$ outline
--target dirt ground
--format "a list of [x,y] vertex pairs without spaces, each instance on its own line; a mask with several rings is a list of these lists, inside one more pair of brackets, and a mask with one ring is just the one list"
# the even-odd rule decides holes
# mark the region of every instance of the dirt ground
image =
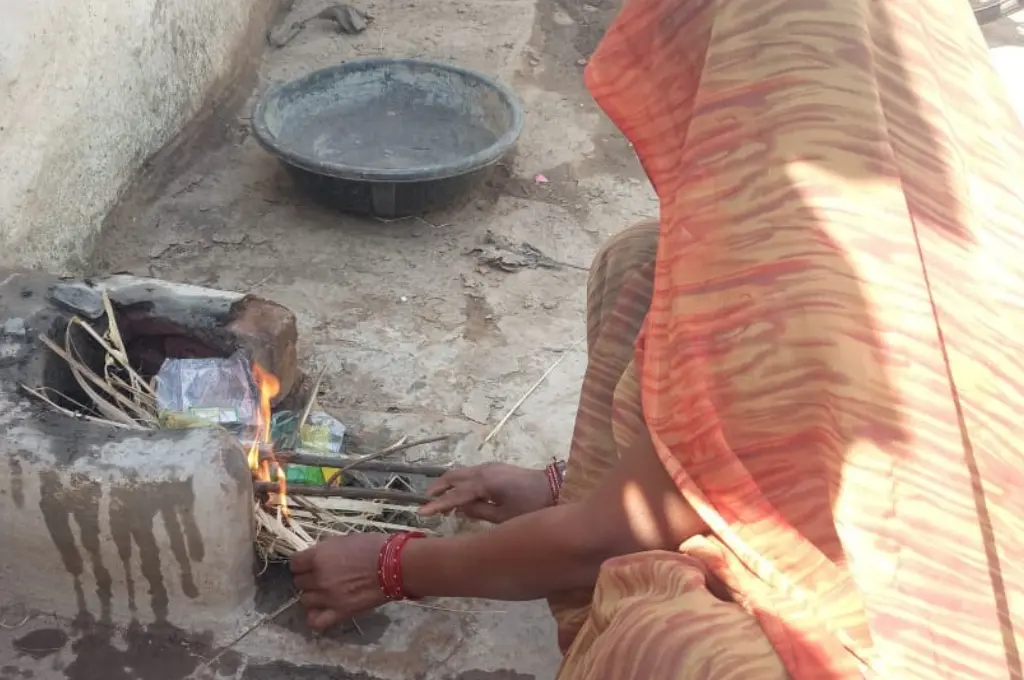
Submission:
[[[301,355],[307,370],[328,369],[321,400],[361,439],[384,443],[400,436],[453,432],[465,435],[453,450],[432,453],[467,464],[495,459],[536,466],[566,454],[585,360],[581,346],[587,266],[604,238],[630,224],[656,214],[657,204],[629,145],[590,100],[581,79],[586,62],[619,5],[613,0],[561,4],[555,0],[452,0],[439,3],[378,0],[356,5],[374,18],[368,30],[357,37],[340,34],[327,22],[313,22],[284,48],[267,47],[253,97],[268,86],[344,60],[379,56],[427,58],[477,69],[510,84],[525,105],[525,127],[515,157],[499,168],[494,181],[462,205],[440,214],[386,223],[346,216],[314,203],[296,190],[279,164],[248,133],[249,102],[235,119],[215,121],[229,130],[225,143],[191,149],[189,162],[170,170],[154,166],[152,178],[118,210],[95,256],[93,273],[125,272],[262,295],[291,307],[299,319]],[[461,678],[465,680],[552,678],[559,660],[547,608],[538,603],[506,606],[453,602],[456,612],[392,606],[380,617],[384,629],[366,639],[345,634],[340,641],[310,641],[295,615],[251,637],[241,650],[252,656],[237,666],[242,678]],[[561,266],[507,272],[491,268],[470,251],[484,242],[488,231],[508,241],[530,243]],[[488,447],[478,451],[480,439],[555,361],[565,358]],[[299,0],[284,20],[285,24],[320,12],[327,0]]]

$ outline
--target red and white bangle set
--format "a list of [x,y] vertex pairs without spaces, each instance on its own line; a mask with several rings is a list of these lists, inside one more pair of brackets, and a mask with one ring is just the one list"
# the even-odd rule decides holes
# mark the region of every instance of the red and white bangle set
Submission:
[[545,467],[545,471],[552,500],[552,504],[557,504],[564,483],[565,473],[565,468],[563,463],[557,461]]
[[410,540],[417,538],[425,538],[425,534],[421,532],[407,532],[391,535],[381,548],[378,559],[378,578],[381,592],[387,600],[392,601],[421,599],[410,593],[405,589],[401,561],[402,552]]

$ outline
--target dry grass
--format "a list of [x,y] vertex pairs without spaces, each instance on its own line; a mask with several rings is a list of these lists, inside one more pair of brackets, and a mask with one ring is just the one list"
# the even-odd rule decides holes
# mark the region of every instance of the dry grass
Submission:
[[[94,412],[75,412],[56,403],[55,397],[71,402],[65,395],[56,395],[48,387],[32,388],[22,385],[24,390],[62,413],[117,427],[138,430],[152,429],[158,426],[159,420],[154,389],[133,369],[108,296],[103,291],[102,299],[109,325],[106,332],[101,335],[86,321],[77,316],[73,317],[66,328],[62,346],[46,335],[39,335],[40,339],[49,349],[66,362],[77,384],[93,404]],[[96,372],[82,359],[74,340],[76,330],[81,330],[102,349],[104,358],[102,374]]]

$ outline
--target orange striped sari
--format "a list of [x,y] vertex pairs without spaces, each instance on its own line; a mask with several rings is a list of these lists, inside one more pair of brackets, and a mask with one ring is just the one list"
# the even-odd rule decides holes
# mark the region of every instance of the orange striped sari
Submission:
[[[1024,631],[1024,139],[966,0],[630,0],[605,37],[587,70],[587,82],[600,105],[631,140],[661,200],[660,230],[651,246],[648,278],[641,259],[619,279],[604,319],[626,335],[632,299],[649,304],[634,356],[599,348],[602,332],[591,326],[591,368],[584,384],[566,495],[583,494],[586,484],[608,466],[594,463],[599,438],[610,439],[621,456],[642,430],[681,491],[715,533],[712,538],[684,544],[678,554],[640,554],[608,562],[590,602],[569,597],[552,601],[568,649],[561,677],[568,680],[771,678],[1021,678],[1021,633]],[[753,628],[742,630],[734,606],[707,596],[703,575],[712,572],[730,587]],[[774,658],[760,650],[728,663],[744,641],[769,640]],[[602,366],[621,364],[611,382]],[[718,604],[734,608],[716,619]]]

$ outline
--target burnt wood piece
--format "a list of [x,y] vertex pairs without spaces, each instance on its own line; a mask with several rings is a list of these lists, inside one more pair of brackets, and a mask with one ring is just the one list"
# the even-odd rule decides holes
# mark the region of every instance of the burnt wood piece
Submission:
[[[397,504],[422,505],[432,500],[429,496],[414,493],[384,489],[373,489],[346,487],[327,487],[315,485],[286,484],[287,495],[292,496],[322,497],[327,498],[332,497],[371,501],[378,500]],[[280,489],[277,483],[269,482],[256,482],[254,486],[257,494],[270,493],[278,493]]]

